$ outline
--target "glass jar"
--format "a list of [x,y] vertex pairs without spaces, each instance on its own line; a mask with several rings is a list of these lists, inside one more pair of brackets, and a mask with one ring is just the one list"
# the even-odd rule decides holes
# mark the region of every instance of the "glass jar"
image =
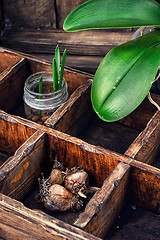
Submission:
[[[62,81],[62,86],[60,90],[54,91],[53,90],[53,74],[54,73],[45,71],[46,72],[38,72],[28,77],[25,82],[24,89],[24,93],[23,97],[24,101],[24,109],[26,118],[33,121],[40,123],[44,123],[49,116],[62,104],[68,99],[68,93],[67,82],[66,84],[64,77]],[[42,76],[42,94],[39,93],[39,81]]]

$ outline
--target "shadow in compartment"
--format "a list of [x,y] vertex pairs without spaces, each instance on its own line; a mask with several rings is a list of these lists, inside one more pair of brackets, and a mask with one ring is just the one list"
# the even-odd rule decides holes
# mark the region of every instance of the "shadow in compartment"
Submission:
[[132,205],[131,203],[126,206],[122,212],[118,217],[112,228],[105,239],[103,240],[122,240],[120,239],[126,240],[130,239],[131,240],[137,240],[141,239],[146,240],[156,240],[160,238],[160,229],[159,225],[160,219],[160,215],[154,213],[145,209],[140,208],[135,205]]

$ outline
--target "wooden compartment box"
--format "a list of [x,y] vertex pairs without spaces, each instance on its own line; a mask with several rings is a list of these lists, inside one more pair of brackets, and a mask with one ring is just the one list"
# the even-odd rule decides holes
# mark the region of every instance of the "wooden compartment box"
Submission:
[[[119,239],[112,230],[117,217],[124,212],[128,204],[149,210],[153,215],[152,222],[159,222],[160,204],[160,171],[158,167],[160,142],[160,114],[146,99],[137,110],[122,120],[112,124],[103,122],[96,117],[92,109],[90,101],[90,87],[92,82],[91,75],[66,68],[65,75],[69,88],[70,98],[42,125],[25,119],[22,113],[23,103],[22,99],[24,82],[28,75],[37,71],[50,69],[50,63],[2,48],[0,57],[5,56],[5,64],[0,75],[0,91],[1,95],[0,104],[0,197],[0,237],[4,239],[97,239]],[[49,212],[35,199],[35,195],[38,191],[38,180],[42,172],[46,178],[51,170],[55,156],[67,167],[82,166],[88,172],[91,184],[99,188],[83,209],[78,212],[69,211],[62,213]],[[159,236],[160,232],[159,226],[155,225],[155,232],[154,239]],[[160,103],[159,96],[153,95],[154,99]],[[130,235],[129,230],[126,234]]]

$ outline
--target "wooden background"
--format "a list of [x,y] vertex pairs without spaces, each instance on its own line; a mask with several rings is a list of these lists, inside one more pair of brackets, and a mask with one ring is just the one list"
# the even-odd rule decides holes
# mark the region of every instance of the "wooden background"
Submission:
[[133,29],[96,30],[83,31],[74,33],[69,33],[62,31],[63,23],[68,14],[79,5],[86,1],[84,0],[0,0],[0,23],[1,37],[0,35],[1,46],[9,48],[34,55],[47,60],[52,61],[54,54],[54,50],[57,44],[60,46],[61,54],[67,47],[67,54],[66,65],[70,67],[94,74],[100,62],[109,50],[118,45],[130,40],[133,33]]
[[41,27],[50,27],[54,29],[58,28],[62,28],[62,27],[64,20],[71,10],[72,10],[82,3],[86,1],[82,0],[78,0],[74,1],[68,0],[2,0],[2,5],[4,16],[7,22],[17,27],[30,27],[34,28]]

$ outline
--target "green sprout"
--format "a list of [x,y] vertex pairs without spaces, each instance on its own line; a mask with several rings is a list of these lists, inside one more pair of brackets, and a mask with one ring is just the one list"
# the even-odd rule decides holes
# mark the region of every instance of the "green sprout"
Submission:
[[[58,44],[55,50],[55,58],[54,56],[52,64],[53,80],[53,90],[54,92],[61,89],[62,85],[62,84],[63,77],[65,64],[67,51],[65,48],[62,58],[61,68],[60,65],[60,52]],[[42,91],[42,85],[43,79],[41,75],[39,82],[39,99],[42,99],[42,95],[41,97]]]
[[109,122],[117,121],[126,116],[136,109],[148,94],[155,79],[160,62],[160,4],[153,0],[90,0],[82,4],[70,13],[65,20],[63,27],[65,31],[78,31],[90,29],[121,28],[143,27],[152,26],[159,31],[153,31],[121,45],[115,47],[104,57],[97,70],[94,77],[91,89],[91,100],[93,108],[100,118]]
[[39,82],[39,99],[42,99],[42,77],[41,75]]
[[60,89],[61,89],[62,85],[63,76],[65,63],[66,59],[66,54],[67,52],[65,48],[62,58],[61,69],[60,66],[60,52],[58,44],[55,51],[55,57],[53,59],[52,70],[53,68],[53,90],[56,91]]

